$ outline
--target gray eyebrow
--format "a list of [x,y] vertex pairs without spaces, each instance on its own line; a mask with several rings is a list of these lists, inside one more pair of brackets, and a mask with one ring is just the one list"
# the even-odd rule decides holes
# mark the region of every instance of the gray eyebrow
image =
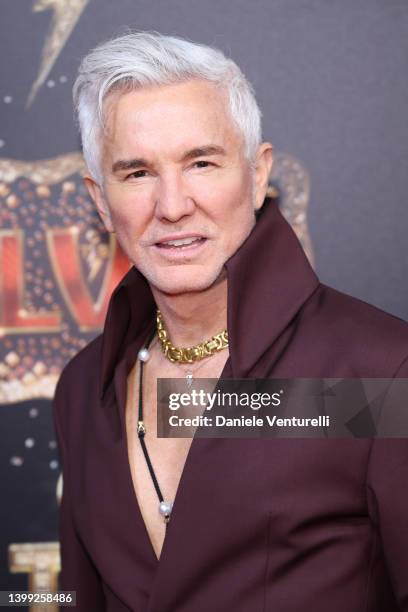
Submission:
[[186,161],[193,158],[205,156],[218,155],[225,155],[226,153],[225,149],[218,145],[206,145],[204,146],[195,148],[188,151],[182,156],[182,161]]
[[123,160],[119,160],[115,162],[112,166],[112,172],[114,173],[120,171],[126,170],[135,169],[149,165],[147,161],[142,158],[134,158],[136,159]]
[[[193,159],[197,157],[202,157],[214,155],[225,155],[226,153],[225,149],[218,145],[204,145],[206,146],[197,147],[185,152],[180,161],[188,161],[189,159]],[[119,160],[113,163],[112,168],[112,172],[115,173],[120,171],[133,170],[150,165],[147,159],[139,158],[134,158],[127,160]]]

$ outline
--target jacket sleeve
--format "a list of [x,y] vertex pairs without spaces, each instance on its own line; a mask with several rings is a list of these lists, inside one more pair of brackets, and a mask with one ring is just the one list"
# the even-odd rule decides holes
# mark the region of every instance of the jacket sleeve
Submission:
[[105,599],[99,575],[82,542],[75,527],[72,514],[69,476],[68,469],[69,464],[68,457],[69,451],[63,426],[64,418],[67,414],[66,410],[68,406],[66,400],[66,395],[63,390],[63,383],[61,378],[58,383],[53,406],[53,414],[56,433],[62,465],[63,483],[63,490],[59,516],[59,530],[61,561],[60,590],[76,592],[76,607],[67,609],[74,609],[79,612],[103,612],[105,608]]
[[[378,530],[394,593],[401,611],[408,612],[408,438],[406,425],[408,418],[408,359],[406,359],[399,368],[385,400],[388,420],[389,437],[377,438],[373,441],[370,457],[368,472],[368,489],[370,513]],[[396,417],[397,426],[392,426],[392,410],[396,407]],[[401,420],[401,404],[405,407],[405,417]],[[397,437],[398,426],[402,427],[400,437]]]

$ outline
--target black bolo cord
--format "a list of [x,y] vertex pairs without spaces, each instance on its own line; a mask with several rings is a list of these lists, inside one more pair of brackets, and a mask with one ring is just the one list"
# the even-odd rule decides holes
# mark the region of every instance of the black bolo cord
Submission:
[[[157,494],[160,504],[164,501],[162,493],[155,474],[154,469],[149,456],[144,438],[146,431],[143,420],[143,367],[144,363],[142,359],[140,359],[139,388],[139,401],[138,424],[137,433],[148,468]],[[152,340],[155,335],[156,331],[155,329],[149,340],[146,348],[148,349]]]

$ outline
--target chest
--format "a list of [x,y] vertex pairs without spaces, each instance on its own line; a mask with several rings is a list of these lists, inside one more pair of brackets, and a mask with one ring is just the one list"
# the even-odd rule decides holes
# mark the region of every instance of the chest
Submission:
[[[137,588],[143,593],[154,588],[161,605],[154,609],[176,610],[180,599],[190,602],[190,609],[202,609],[188,598],[195,595],[208,598],[208,610],[212,602],[220,602],[220,609],[257,610],[265,592],[287,587],[292,594],[294,583],[308,583],[305,576],[321,577],[322,582],[339,584],[339,594],[350,588],[350,576],[360,575],[356,568],[366,568],[369,561],[371,531],[365,503],[365,482],[368,446],[363,440],[239,439],[195,439],[190,449],[190,440],[158,440],[154,434],[155,405],[149,403],[151,415],[145,410],[147,431],[146,444],[164,496],[175,495],[175,507],[167,529],[157,511],[158,500],[136,435],[137,415],[137,384],[132,388],[129,380],[126,417],[127,437],[114,437],[99,409],[96,431],[82,426],[77,431],[79,452],[71,455],[80,468],[72,479],[75,519],[85,544],[104,579],[130,602]],[[282,566],[293,568],[283,586]],[[222,576],[222,593],[218,588],[212,577]],[[302,609],[295,592],[293,609]],[[191,584],[200,584],[203,588],[191,590]],[[347,576],[347,581],[339,581],[339,575]],[[364,595],[365,578],[360,587]],[[138,609],[152,609],[145,604]],[[299,600],[305,596],[299,591]]]
[[[139,402],[139,363],[137,363],[128,377],[128,387],[126,409],[126,429],[128,456],[134,491],[147,532],[156,556],[160,557],[166,532],[166,525],[162,516],[159,512],[159,499],[137,433]],[[145,442],[154,473],[165,501],[174,502],[180,480],[192,440],[191,438],[184,438],[170,439],[157,437],[157,401],[155,384],[143,384],[143,419],[146,429]]]

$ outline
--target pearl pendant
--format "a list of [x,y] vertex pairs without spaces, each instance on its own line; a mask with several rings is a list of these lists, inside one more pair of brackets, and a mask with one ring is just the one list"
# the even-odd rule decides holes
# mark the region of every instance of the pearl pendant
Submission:
[[140,361],[147,362],[150,356],[150,354],[147,348],[143,348],[139,350],[138,354],[138,358]]
[[162,501],[159,506],[159,512],[163,517],[165,522],[169,521],[173,505],[173,502],[170,502]]

